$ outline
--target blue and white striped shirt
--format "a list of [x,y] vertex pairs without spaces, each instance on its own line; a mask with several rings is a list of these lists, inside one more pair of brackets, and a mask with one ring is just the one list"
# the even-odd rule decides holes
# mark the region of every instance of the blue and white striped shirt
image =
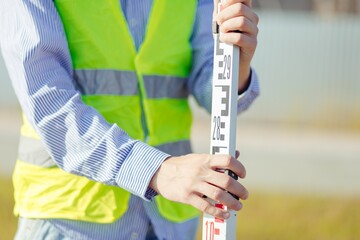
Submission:
[[[72,76],[73,72],[71,59],[62,23],[52,0],[0,0],[0,40],[1,48],[13,86],[22,108],[27,117],[39,134],[48,151],[58,166],[67,171],[100,182],[121,187],[146,200],[152,198],[156,193],[150,189],[148,185],[152,177],[161,164],[168,155],[140,141],[131,139],[125,132],[116,125],[111,125],[94,109],[84,104],[81,100],[81,96],[74,86]],[[199,104],[209,111],[211,103],[211,83],[213,56],[213,40],[211,32],[211,21],[213,5],[213,0],[199,0],[191,42],[193,49],[193,66],[188,83],[188,88]],[[152,4],[152,0],[120,0],[121,6],[125,16],[136,47],[139,48],[144,38],[147,21]],[[255,72],[253,72],[249,89],[239,97],[238,106],[238,112],[246,110],[259,93],[258,82]],[[90,227],[86,227],[60,220],[53,220],[55,224],[66,231],[71,229],[81,236],[97,236]],[[122,239],[120,232],[114,238],[112,230],[100,236],[104,239]],[[147,215],[156,214],[149,211],[145,211]],[[113,230],[119,228],[113,225]]]

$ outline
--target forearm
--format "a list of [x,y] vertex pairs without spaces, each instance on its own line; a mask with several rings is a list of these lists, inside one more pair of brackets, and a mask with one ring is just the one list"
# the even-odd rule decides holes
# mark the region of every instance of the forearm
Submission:
[[[193,48],[193,67],[188,82],[188,86],[198,103],[209,112],[211,111],[212,83],[213,67],[213,54],[214,42],[211,27],[212,21],[213,1],[199,1],[191,44]],[[239,88],[238,109],[238,113],[242,112],[250,106],[259,94],[259,88],[257,76],[253,69],[250,68],[250,64],[241,64],[239,71]]]
[[239,77],[238,84],[238,94],[240,95],[246,91],[249,87],[251,80],[251,69],[250,62],[249,64],[245,64],[239,65],[239,74],[238,79]]
[[[214,10],[213,18],[219,26],[220,40],[225,43],[232,44],[239,47],[240,62],[239,65],[239,71],[238,90],[240,94],[245,91],[250,83],[251,66],[251,62],[257,46],[258,23],[259,19],[252,9],[252,2],[249,0],[231,0],[227,1],[221,1],[221,6],[221,11],[217,11],[217,6]],[[219,0],[214,0],[215,6],[220,2]]]
[[1,47],[13,85],[25,115],[40,137],[50,155],[57,165],[66,171],[103,183],[122,187],[142,197],[148,189],[150,179],[167,155],[139,141],[133,140],[121,129],[116,125],[111,125],[94,109],[84,104],[79,93],[74,86],[72,76],[72,66],[69,52],[61,22],[52,1],[1,1],[0,29],[4,32],[0,36]]

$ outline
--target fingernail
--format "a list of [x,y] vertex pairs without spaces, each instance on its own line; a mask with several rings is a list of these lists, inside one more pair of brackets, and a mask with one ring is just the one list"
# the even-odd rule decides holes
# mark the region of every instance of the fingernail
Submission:
[[229,212],[225,212],[224,214],[223,212],[223,217],[224,219],[228,219],[230,217],[230,213]]
[[248,193],[247,191],[243,198],[243,200],[244,200],[248,199],[249,195],[249,191]]
[[243,206],[241,202],[238,202],[238,208],[237,209],[241,210]]

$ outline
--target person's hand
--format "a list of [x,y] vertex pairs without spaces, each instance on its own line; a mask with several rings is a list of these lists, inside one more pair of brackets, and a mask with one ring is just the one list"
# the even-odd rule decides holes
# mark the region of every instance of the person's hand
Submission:
[[220,0],[214,0],[214,18],[217,22],[221,33],[220,40],[225,43],[236,45],[240,47],[240,55],[239,78],[239,92],[243,92],[250,81],[250,64],[256,49],[257,45],[258,25],[259,19],[252,8],[252,0],[227,0],[226,3],[222,3],[220,12],[216,14],[217,10],[217,4]]
[[214,200],[227,206],[231,209],[238,211],[242,208],[242,204],[227,192],[228,191],[244,200],[248,198],[248,191],[237,181],[228,175],[217,171],[217,169],[227,169],[231,170],[241,178],[244,178],[246,173],[244,166],[237,160],[229,155],[188,154],[184,156],[168,158],[161,166],[153,177],[150,183],[150,187],[166,198],[173,201],[189,204],[193,206],[201,211],[219,218],[228,218],[230,214],[226,211],[212,206],[206,199],[202,198],[204,195]]

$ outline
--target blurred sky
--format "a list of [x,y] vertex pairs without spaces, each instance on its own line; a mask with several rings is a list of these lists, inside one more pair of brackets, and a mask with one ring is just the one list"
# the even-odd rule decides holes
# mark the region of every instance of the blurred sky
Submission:
[[[257,12],[260,17],[260,31],[258,48],[252,64],[260,77],[261,94],[252,107],[238,119],[238,131],[237,145],[241,152],[241,158],[248,170],[247,183],[259,189],[276,189],[297,192],[307,192],[323,194],[337,194],[360,195],[360,50],[359,46],[360,32],[360,4],[358,0],[347,1],[327,0],[258,0],[253,3],[258,7]],[[0,60],[0,149],[2,156],[0,163],[0,175],[10,176],[15,161],[19,128],[21,122],[19,108],[2,60]],[[192,102],[195,119],[193,131],[193,144],[195,152],[209,152],[210,117]]]

